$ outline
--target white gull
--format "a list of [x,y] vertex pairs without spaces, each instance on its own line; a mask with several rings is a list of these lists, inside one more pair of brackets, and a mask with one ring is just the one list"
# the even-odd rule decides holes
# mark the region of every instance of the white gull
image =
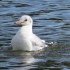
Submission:
[[11,44],[13,48],[13,50],[18,50],[31,51],[35,51],[43,49],[43,48],[48,46],[45,44],[45,40],[42,40],[32,32],[32,27],[33,21],[31,17],[27,15],[23,15],[18,22],[17,20],[16,23],[17,24],[23,25],[22,26],[16,34],[11,41]]

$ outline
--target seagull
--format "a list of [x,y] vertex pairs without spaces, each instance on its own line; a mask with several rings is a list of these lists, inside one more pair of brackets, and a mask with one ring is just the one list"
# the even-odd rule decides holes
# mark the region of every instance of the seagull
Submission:
[[32,18],[28,15],[24,15],[20,17],[19,21],[16,21],[16,24],[21,25],[23,26],[18,30],[18,31],[14,37],[13,37],[11,41],[11,45],[13,49],[14,50],[18,50],[31,51],[35,51],[43,49],[43,48],[48,46],[47,44],[46,46],[45,40],[40,39],[38,36],[33,33],[32,28],[33,22]]

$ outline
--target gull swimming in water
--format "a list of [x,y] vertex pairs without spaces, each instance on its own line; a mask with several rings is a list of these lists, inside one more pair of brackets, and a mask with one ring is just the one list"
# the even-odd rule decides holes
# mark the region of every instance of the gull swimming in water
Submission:
[[43,49],[43,48],[49,46],[45,44],[45,40],[42,40],[32,32],[32,27],[33,21],[31,17],[27,15],[23,15],[18,22],[17,20],[16,23],[17,24],[22,25],[22,26],[16,34],[11,41],[11,44],[13,48],[13,50],[18,50],[31,51],[35,51]]

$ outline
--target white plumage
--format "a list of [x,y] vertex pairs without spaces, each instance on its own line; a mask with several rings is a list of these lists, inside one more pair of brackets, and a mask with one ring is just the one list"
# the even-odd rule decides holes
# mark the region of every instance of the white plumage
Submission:
[[33,21],[31,17],[27,15],[25,15],[21,17],[19,21],[16,22],[16,24],[18,24],[22,25],[22,26],[16,34],[11,41],[11,44],[13,48],[13,50],[19,50],[30,51],[34,51],[42,49],[45,47],[47,47],[47,45],[46,45],[44,40],[42,40],[32,32],[32,25]]

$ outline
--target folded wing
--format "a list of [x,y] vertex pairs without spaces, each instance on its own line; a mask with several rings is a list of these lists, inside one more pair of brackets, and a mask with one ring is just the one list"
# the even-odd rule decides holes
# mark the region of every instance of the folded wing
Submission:
[[42,48],[45,44],[45,41],[40,39],[39,37],[34,34],[32,34],[32,40],[31,38],[32,44],[32,45],[37,46],[41,46]]

